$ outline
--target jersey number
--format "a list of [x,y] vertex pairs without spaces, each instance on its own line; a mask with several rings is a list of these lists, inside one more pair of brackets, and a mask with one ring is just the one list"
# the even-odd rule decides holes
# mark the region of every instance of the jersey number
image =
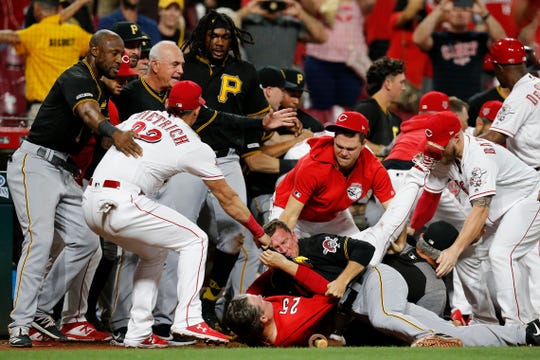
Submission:
[[[289,314],[293,314],[297,313],[298,309],[298,305],[300,300],[300,297],[297,297],[293,298],[284,298],[282,304],[282,309],[278,313],[283,315],[289,313]],[[292,305],[291,303],[292,300]]]
[[218,99],[219,103],[227,103],[228,93],[235,95],[241,92],[242,86],[242,82],[238,76],[234,76],[226,74],[221,76],[221,84]]
[[132,130],[140,136],[140,139],[146,142],[153,143],[159,142],[162,138],[162,132],[156,128],[152,128],[147,130],[146,129],[147,124],[141,121],[134,123],[132,127]]

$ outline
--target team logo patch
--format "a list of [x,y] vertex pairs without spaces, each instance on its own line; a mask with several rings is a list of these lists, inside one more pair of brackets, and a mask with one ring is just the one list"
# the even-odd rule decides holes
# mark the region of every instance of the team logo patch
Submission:
[[323,242],[322,241],[323,250],[323,254],[325,255],[329,253],[336,253],[337,249],[341,246],[338,242],[338,238],[334,237],[326,236]]
[[77,100],[79,100],[83,98],[89,97],[93,97],[93,94],[88,92],[87,93],[83,93],[79,94],[74,98]]
[[497,115],[496,121],[503,122],[507,116],[513,113],[512,109],[511,108],[508,104],[503,104],[503,105]]
[[296,198],[300,198],[302,194],[297,190],[296,189],[293,193],[293,196]]
[[476,191],[484,182],[483,178],[487,171],[480,168],[479,167],[475,167],[472,171],[471,173],[471,177],[469,181],[469,186],[476,188]]
[[247,144],[247,148],[250,149],[260,147],[260,145],[257,141],[257,143],[253,143]]
[[347,188],[346,193],[347,191],[347,195],[351,200],[355,201],[361,198],[362,194],[362,184],[357,183],[353,183]]

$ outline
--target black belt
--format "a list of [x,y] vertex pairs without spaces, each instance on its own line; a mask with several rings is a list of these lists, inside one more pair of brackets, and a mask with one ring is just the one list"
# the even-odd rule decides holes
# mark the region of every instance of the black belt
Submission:
[[41,147],[37,150],[36,154],[56,167],[60,167],[75,175],[79,175],[81,171],[76,165],[70,163],[58,156],[54,155],[52,157],[48,158],[47,157],[47,151],[49,151],[45,148]]
[[215,153],[217,158],[224,157],[228,155],[229,153],[229,148],[225,148],[227,149],[214,150]]

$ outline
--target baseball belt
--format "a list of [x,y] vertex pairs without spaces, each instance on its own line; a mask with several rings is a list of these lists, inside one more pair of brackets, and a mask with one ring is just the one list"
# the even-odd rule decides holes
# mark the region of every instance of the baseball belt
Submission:
[[81,171],[77,166],[65,160],[58,156],[53,153],[52,156],[49,154],[49,150],[43,147],[39,147],[36,152],[36,156],[37,155],[47,161],[53,165],[58,168],[62,168],[74,175],[79,175]]

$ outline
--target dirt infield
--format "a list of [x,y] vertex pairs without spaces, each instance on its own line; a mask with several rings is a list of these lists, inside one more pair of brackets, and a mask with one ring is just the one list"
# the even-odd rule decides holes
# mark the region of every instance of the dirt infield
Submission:
[[[33,348],[24,348],[18,349],[23,351],[28,350],[51,349],[59,350],[63,349],[67,350],[88,349],[123,349],[123,347],[113,345],[108,342],[79,342],[73,341],[63,342],[52,341],[39,344],[34,343]],[[245,347],[247,346],[238,342],[232,341],[227,344],[220,344],[206,343],[203,341],[199,341],[195,344],[182,347],[189,348],[229,348]],[[8,339],[0,339],[0,350],[16,349],[9,345]]]

